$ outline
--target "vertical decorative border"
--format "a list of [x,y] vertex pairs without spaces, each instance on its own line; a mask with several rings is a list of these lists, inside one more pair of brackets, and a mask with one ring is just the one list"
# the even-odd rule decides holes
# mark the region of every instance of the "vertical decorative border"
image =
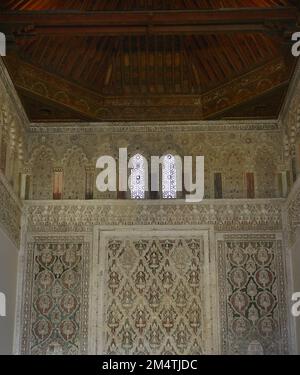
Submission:
[[227,284],[226,263],[225,242],[226,240],[235,241],[239,240],[244,241],[256,240],[261,241],[272,241],[276,244],[275,255],[276,274],[278,290],[278,304],[280,337],[282,341],[280,348],[281,354],[289,354],[291,347],[289,337],[289,319],[286,296],[287,285],[286,268],[286,263],[284,260],[282,244],[283,244],[282,233],[269,233],[265,234],[259,233],[244,233],[230,233],[218,234],[216,239],[217,247],[219,287],[220,320],[221,327],[220,328],[221,350],[222,354],[227,354],[227,342],[226,338],[228,334],[227,326],[228,322],[228,301],[223,297],[227,295]]
[[[89,317],[91,299],[90,301],[91,278],[90,280],[92,261],[92,240],[90,235],[79,235],[75,233],[58,233],[56,234],[32,234],[24,239],[24,251],[20,257],[20,265],[23,271],[23,275],[19,277],[18,284],[18,301],[16,314],[18,327],[15,332],[15,337],[14,352],[17,354],[30,354],[30,341],[32,325],[31,319],[32,309],[32,296],[33,278],[34,256],[34,242],[47,242],[51,241],[59,243],[68,243],[81,242],[83,245],[83,257],[87,260],[82,263],[82,272],[81,295],[83,296],[81,308],[80,327],[80,332],[81,338],[78,350],[80,354],[90,354],[89,329],[90,322]],[[84,341],[81,336],[85,337]]]

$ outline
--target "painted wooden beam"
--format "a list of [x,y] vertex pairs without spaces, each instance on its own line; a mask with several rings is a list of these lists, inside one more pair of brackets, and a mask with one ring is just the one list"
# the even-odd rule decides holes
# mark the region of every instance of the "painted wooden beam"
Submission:
[[7,28],[20,35],[28,36],[33,35],[78,36],[102,36],[137,35],[152,34],[167,35],[220,33],[241,32],[269,32],[273,30],[278,30],[278,24],[282,27],[296,27],[299,13],[296,7],[282,7],[278,8],[250,8],[207,10],[158,11],[86,12],[44,12],[40,11],[30,12],[0,12],[0,27]]

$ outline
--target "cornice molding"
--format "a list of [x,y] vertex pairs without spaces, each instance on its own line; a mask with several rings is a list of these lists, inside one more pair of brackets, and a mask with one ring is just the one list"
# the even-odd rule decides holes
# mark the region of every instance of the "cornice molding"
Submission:
[[171,131],[186,132],[203,132],[238,131],[279,131],[279,125],[277,120],[239,120],[223,121],[194,121],[160,122],[158,121],[150,122],[88,122],[71,124],[66,122],[52,123],[47,124],[43,123],[30,123],[29,132],[35,134],[53,134],[57,133],[68,134],[91,134],[95,132],[122,133],[127,132],[150,133],[167,133]]
[[247,205],[251,206],[260,205],[268,205],[281,206],[286,202],[286,198],[271,198],[249,199],[205,199],[201,202],[197,203],[189,203],[182,199],[178,199],[174,200],[170,199],[158,200],[144,200],[122,199],[118,200],[114,199],[104,199],[82,200],[28,200],[24,201],[24,208],[39,206],[52,207],[80,206],[91,207],[100,207],[104,206],[119,207],[135,207],[154,206],[165,207],[169,206],[173,207],[182,206],[190,207],[194,208],[204,206],[218,207],[226,205],[229,206],[243,206]]

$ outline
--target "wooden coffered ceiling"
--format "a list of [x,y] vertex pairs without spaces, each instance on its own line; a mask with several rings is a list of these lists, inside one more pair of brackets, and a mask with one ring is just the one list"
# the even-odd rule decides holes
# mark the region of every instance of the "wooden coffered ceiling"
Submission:
[[114,0],[71,0],[67,1],[43,0],[3,0],[0,6],[0,30],[7,35],[9,49],[4,61],[31,121],[114,121],[189,120],[232,118],[276,118],[281,108],[297,60],[291,54],[291,34],[298,29],[299,11],[299,1],[275,0]]

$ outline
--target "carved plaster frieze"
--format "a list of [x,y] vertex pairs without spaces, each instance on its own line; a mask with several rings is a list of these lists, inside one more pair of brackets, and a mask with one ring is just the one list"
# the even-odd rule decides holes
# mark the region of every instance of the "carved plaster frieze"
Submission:
[[199,204],[187,204],[183,201],[165,203],[160,201],[145,201],[141,202],[127,201],[123,202],[106,200],[98,201],[41,202],[33,201],[25,203],[28,220],[28,230],[35,232],[91,232],[94,225],[181,225],[185,224],[198,225],[214,225],[216,231],[265,230],[280,230],[282,226],[282,206],[283,200],[256,200],[252,202],[248,200],[227,200],[220,202],[206,200]]

